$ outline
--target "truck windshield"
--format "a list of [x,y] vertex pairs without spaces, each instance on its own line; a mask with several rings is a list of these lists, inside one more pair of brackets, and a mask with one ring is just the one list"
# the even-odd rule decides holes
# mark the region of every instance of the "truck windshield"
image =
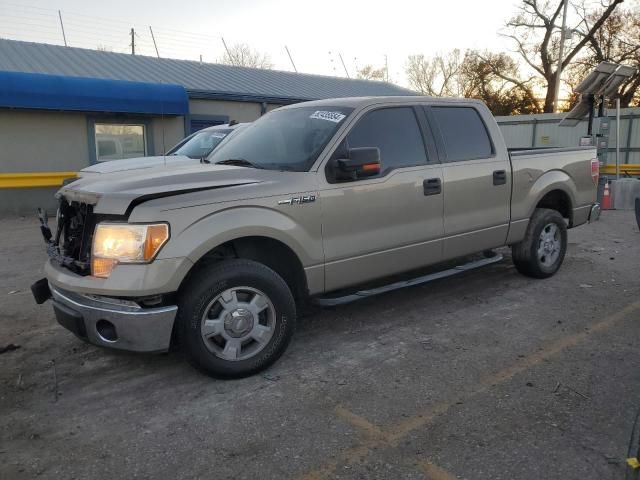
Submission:
[[223,163],[277,170],[306,171],[310,168],[343,121],[353,109],[343,107],[299,107],[273,111],[258,120],[215,150],[208,160],[212,163]]
[[215,130],[198,132],[182,143],[168,152],[168,155],[183,155],[192,158],[203,158],[207,156],[234,130],[232,129],[217,129]]

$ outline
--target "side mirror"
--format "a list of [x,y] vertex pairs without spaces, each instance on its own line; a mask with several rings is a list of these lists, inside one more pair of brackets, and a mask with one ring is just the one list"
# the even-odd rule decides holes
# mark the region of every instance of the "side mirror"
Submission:
[[347,158],[341,158],[336,160],[336,168],[335,174],[337,180],[354,180],[374,176],[379,174],[381,168],[380,151],[378,147],[359,147],[357,148],[350,148],[347,153]]

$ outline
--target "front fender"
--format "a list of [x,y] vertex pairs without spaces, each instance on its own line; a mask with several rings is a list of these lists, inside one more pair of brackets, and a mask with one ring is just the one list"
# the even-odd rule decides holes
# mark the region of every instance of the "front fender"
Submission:
[[221,210],[202,218],[188,226],[174,237],[170,241],[161,252],[162,256],[167,258],[185,256],[195,263],[207,253],[219,245],[235,239],[254,236],[265,237],[280,241],[289,247],[298,256],[304,268],[319,264],[323,261],[322,240],[319,231],[319,221],[316,232],[314,223],[305,226],[295,218],[273,209],[254,206],[237,206]]

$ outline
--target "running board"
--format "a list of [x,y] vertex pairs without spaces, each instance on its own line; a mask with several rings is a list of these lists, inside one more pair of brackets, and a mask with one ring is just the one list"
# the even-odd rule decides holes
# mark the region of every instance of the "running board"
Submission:
[[365,298],[408,287],[422,284],[456,275],[471,270],[499,262],[503,260],[503,255],[497,254],[494,256],[474,261],[445,270],[425,275],[409,280],[396,282],[391,284],[371,289],[363,290],[345,296],[329,298],[314,298],[313,303],[320,306],[325,307],[335,306],[350,303]]

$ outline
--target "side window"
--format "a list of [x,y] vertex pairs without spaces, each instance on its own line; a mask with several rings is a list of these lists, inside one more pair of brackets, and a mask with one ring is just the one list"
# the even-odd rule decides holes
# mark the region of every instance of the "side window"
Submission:
[[491,157],[494,153],[492,144],[484,123],[476,109],[471,107],[431,107],[441,133],[448,162],[452,162]]
[[381,154],[382,174],[392,169],[408,166],[413,166],[427,163],[423,139],[412,107],[395,107],[376,110],[368,113],[363,116],[348,134],[346,140],[349,148],[364,147],[379,147]]

